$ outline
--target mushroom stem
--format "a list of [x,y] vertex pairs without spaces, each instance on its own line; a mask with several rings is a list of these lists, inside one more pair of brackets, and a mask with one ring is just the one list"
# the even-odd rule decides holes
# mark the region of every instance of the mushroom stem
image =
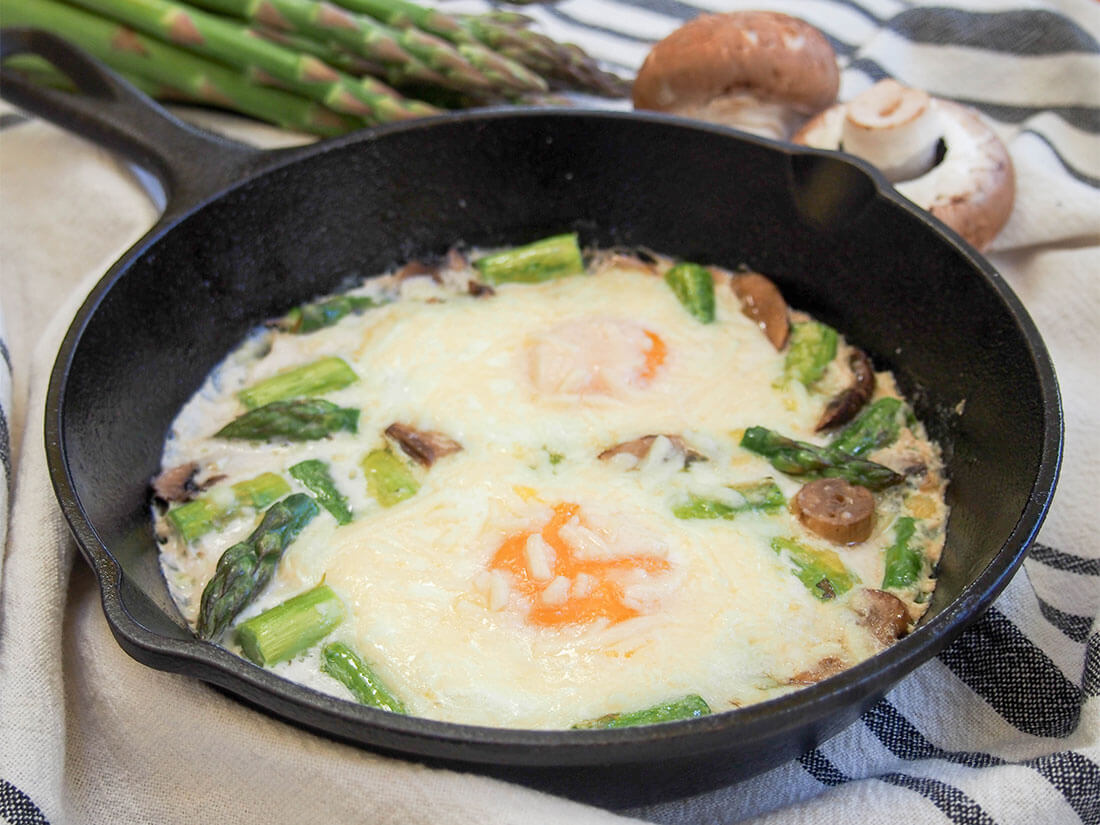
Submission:
[[841,138],[843,149],[872,163],[893,183],[919,177],[934,166],[942,130],[926,92],[906,87],[891,79],[884,79],[851,100],[842,125]]

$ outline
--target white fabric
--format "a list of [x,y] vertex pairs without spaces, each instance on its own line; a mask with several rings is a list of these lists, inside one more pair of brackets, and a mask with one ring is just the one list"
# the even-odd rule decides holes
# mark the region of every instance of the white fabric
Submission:
[[[1018,177],[1018,206],[989,256],[1033,315],[1053,356],[1064,397],[1067,448],[1060,486],[1036,551],[979,627],[905,680],[859,722],[803,758],[741,784],[617,814],[482,777],[423,768],[314,736],[259,713],[190,678],[154,671],[134,662],[116,645],[104,620],[92,573],[80,560],[55,502],[43,457],[43,413],[46,382],[59,342],[77,305],[98,277],[155,219],[155,211],[130,171],[104,152],[37,120],[0,130],[0,328],[14,367],[11,384],[0,361],[0,404],[10,437],[12,499],[0,569],[0,817],[14,823],[360,822],[365,823],[599,823],[620,821],[810,823],[857,816],[873,823],[1100,823],[1100,549],[1095,539],[1095,468],[1100,465],[1100,209],[1097,92],[1100,87],[1100,5],[1093,0],[952,3],[979,14],[1049,10],[1092,37],[1092,51],[1022,56],[1010,90],[983,70],[972,46],[916,44],[896,32],[918,4],[888,0],[815,2],[705,3],[710,8],[770,7],[804,14],[845,46],[843,95],[855,93],[883,72],[936,86],[936,93],[1035,111],[994,120],[1010,148]],[[544,30],[630,69],[639,65],[650,40],[672,29],[691,8],[683,3],[569,2],[529,9]],[[270,129],[202,116],[266,146],[288,139]],[[1001,694],[975,688],[982,668],[1010,667]],[[1085,129],[1066,120],[1066,107],[1085,107]],[[953,58],[967,69],[952,75],[942,63]],[[992,649],[1006,653],[1004,663],[984,660]],[[1040,34],[1021,32],[1021,51]]]

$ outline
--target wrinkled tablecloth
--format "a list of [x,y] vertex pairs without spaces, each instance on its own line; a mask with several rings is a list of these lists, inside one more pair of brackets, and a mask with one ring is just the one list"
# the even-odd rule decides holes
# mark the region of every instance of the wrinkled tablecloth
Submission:
[[[946,0],[941,4],[894,0],[814,0],[748,3],[659,0],[572,0],[524,8],[547,34],[577,43],[626,74],[638,68],[650,44],[702,10],[772,8],[803,16],[831,37],[842,64],[842,100],[886,75],[979,108],[1008,144],[1019,180],[1015,212],[988,255],[1032,314],[1052,354],[1063,391],[1066,427],[1065,460],[1055,503],[1025,565],[987,615],[946,651],[908,677],[847,730],[799,759],[737,785],[626,810],[608,811],[488,778],[420,766],[329,741],[257,712],[188,677],[153,671],[133,661],[116,645],[104,620],[92,574],[79,558],[53,496],[44,458],[43,413],[47,377],[61,337],[90,285],[156,220],[156,210],[129,169],[105,152],[4,104],[0,111],[0,473],[0,536],[6,535],[0,560],[0,817],[11,823],[505,823],[720,822],[791,823],[827,822],[904,823],[1100,824],[1100,549],[1094,525],[1100,446],[1100,3],[1095,0]],[[184,116],[262,146],[295,140],[272,129],[204,112],[177,110]],[[455,8],[480,9],[484,3],[456,3]]]

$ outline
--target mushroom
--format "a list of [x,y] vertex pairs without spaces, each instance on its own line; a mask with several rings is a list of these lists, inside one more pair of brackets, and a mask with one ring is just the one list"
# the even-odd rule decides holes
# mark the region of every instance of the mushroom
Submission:
[[802,121],[835,102],[840,81],[835,54],[828,40],[818,30],[801,20],[778,12],[762,11],[740,11],[698,16],[653,45],[633,83],[633,102],[636,109],[654,110],[723,124],[777,139],[785,139]]
[[652,434],[618,444],[603,451],[598,456],[599,460],[609,460],[619,455],[626,454],[633,456],[640,461],[647,458],[654,444],[660,436],[668,440],[668,451],[673,455],[682,458],[685,464],[689,464],[694,461],[706,460],[706,456],[688,445],[681,436],[670,434]]
[[423,431],[399,422],[395,422],[385,429],[385,435],[396,441],[404,452],[423,466],[430,467],[437,459],[462,451],[462,445],[445,434],[435,431]]
[[848,358],[848,363],[852,373],[852,381],[850,385],[830,400],[815,427],[816,432],[841,426],[854,418],[872,397],[876,382],[873,366],[868,356],[862,350],[853,347]]
[[898,192],[951,227],[979,250],[985,249],[1007,221],[1013,206],[1015,191],[1014,169],[1006,147],[974,109],[929,95],[889,79],[881,81],[847,103],[836,104],[814,117],[793,136],[792,141],[817,148],[840,149],[872,162],[895,186]]
[[782,350],[788,339],[790,326],[788,306],[777,286],[766,276],[751,271],[741,273],[733,277],[731,281],[733,290],[742,303],[742,313],[757,323],[776,350]]

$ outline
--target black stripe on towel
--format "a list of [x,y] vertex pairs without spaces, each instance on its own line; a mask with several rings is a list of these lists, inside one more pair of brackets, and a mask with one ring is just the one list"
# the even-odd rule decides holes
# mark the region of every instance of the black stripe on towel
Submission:
[[1040,757],[1027,763],[1063,794],[1069,804],[1081,819],[1083,825],[1100,825],[1100,766],[1080,753],[1073,751],[1063,751]]
[[886,700],[881,700],[861,716],[864,723],[894,755],[906,760],[940,759],[977,768],[983,768],[1003,764],[1003,760],[985,752],[948,752],[930,743],[910,721]]
[[[1084,696],[1081,689],[1067,679],[1045,653],[1033,643],[1000,612],[992,609],[938,657],[957,677],[983,698],[1008,722],[1023,732],[1037,736],[1061,738],[1069,735],[1077,728]],[[1019,674],[1028,674],[1026,679],[1018,678]]]
[[1088,640],[1085,652],[1085,661],[1083,669],[1082,686],[1084,694],[1091,697],[1100,696],[1100,633],[1094,633]]
[[[4,410],[0,407],[0,466],[2,466],[5,474],[5,481],[8,489],[10,505],[10,495],[13,484],[10,435],[7,418]],[[0,518],[6,519],[6,514],[0,514]]]
[[1092,625],[1092,618],[1068,613],[1058,609],[1041,599],[1037,599],[1040,611],[1046,620],[1069,638],[1076,642],[1083,644],[1087,642]]
[[939,780],[896,773],[892,773],[877,777],[882,781],[917,792],[929,800],[949,819],[957,825],[996,825],[995,821],[982,809],[980,805],[960,790]]
[[1077,555],[1069,554],[1039,543],[1034,543],[1029,552],[1028,558],[1039,562],[1049,567],[1081,575],[1100,576],[1100,559],[1088,559]]
[[948,8],[922,7],[901,12],[886,23],[885,27],[913,42],[944,46],[956,46],[1028,56],[1045,56],[1072,53],[1099,53],[1100,45],[1090,34],[1067,16],[1039,9],[986,12],[972,12]]
[[833,764],[819,749],[814,749],[800,756],[798,760],[802,767],[817,781],[828,786],[836,786],[851,781],[849,777],[838,769]]
[[10,825],[49,825],[48,821],[31,799],[30,797],[6,780],[0,779],[0,816]]

